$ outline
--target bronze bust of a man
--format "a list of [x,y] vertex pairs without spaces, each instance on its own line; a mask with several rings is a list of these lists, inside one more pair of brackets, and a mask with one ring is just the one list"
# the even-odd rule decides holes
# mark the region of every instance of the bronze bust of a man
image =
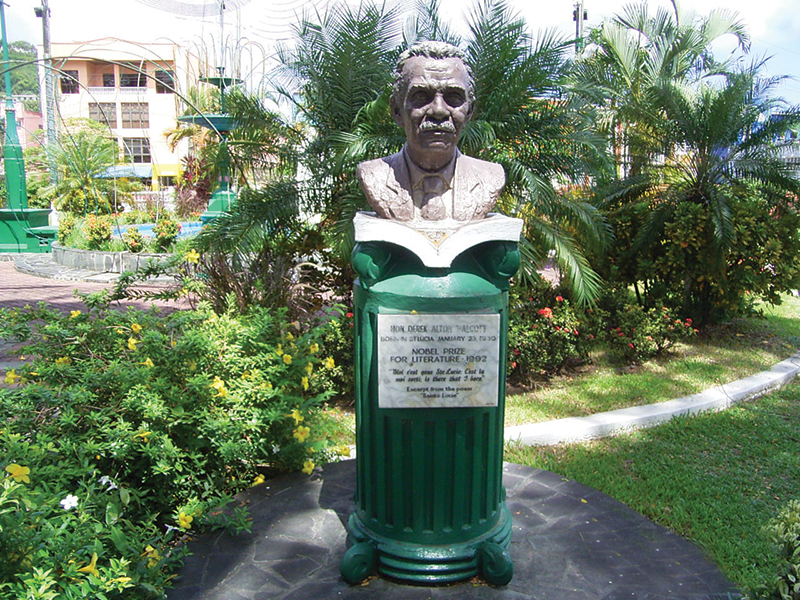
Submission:
[[474,83],[462,51],[451,45],[439,42],[426,42],[414,46],[402,54],[398,62],[391,102],[392,117],[406,133],[406,144],[401,151],[393,155],[361,163],[357,169],[357,175],[371,207],[380,217],[399,221],[424,223],[434,221],[468,222],[483,219],[495,204],[505,183],[503,166],[462,155],[457,146],[463,127],[471,117],[474,105]]

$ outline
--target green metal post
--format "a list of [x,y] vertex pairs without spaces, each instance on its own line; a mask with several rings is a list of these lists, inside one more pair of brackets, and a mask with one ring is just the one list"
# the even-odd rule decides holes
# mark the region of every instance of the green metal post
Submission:
[[28,208],[25,170],[22,150],[17,131],[17,127],[13,102],[10,72],[10,67],[4,10],[4,4],[0,0],[0,25],[2,29],[2,38],[6,102],[5,112],[6,116],[6,132],[3,151],[5,176],[8,195],[8,206],[12,209],[24,209]]

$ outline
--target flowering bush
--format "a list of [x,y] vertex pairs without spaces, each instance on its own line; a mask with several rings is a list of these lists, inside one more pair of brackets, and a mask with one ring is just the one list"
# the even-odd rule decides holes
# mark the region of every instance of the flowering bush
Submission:
[[331,312],[329,316],[334,315],[325,322],[322,328],[321,341],[322,352],[326,358],[323,362],[323,370],[316,382],[320,390],[328,389],[334,392],[336,400],[340,402],[353,403],[355,396],[355,375],[353,367],[354,353],[354,313],[350,310],[337,306]]
[[143,236],[136,226],[131,226],[123,233],[122,238],[124,243],[129,252],[136,253],[141,252],[145,246],[145,241]]
[[586,359],[595,334],[585,332],[580,316],[563,296],[556,294],[547,283],[536,289],[513,289],[511,293],[508,342],[508,378],[511,383],[527,384],[536,379],[557,373],[570,363],[576,363]]
[[97,217],[93,215],[88,215],[84,222],[83,229],[87,244],[89,249],[99,249],[102,245],[110,240],[112,235],[112,228],[111,221],[106,217]]
[[157,248],[163,251],[167,251],[171,245],[175,242],[180,231],[181,225],[168,217],[162,217],[153,227],[153,231]]
[[44,308],[0,311],[2,331],[28,337],[31,344],[23,351],[35,359],[5,373],[5,389],[0,389],[0,532],[0,596],[16,598],[148,598],[161,594],[184,551],[176,544],[198,528],[224,526],[240,530],[248,527],[243,510],[223,511],[233,493],[278,472],[301,469],[309,473],[338,452],[329,445],[326,432],[334,426],[319,407],[329,394],[311,391],[326,362],[314,330],[302,331],[298,323],[287,323],[282,312],[254,309],[248,316],[216,315],[209,308],[171,313],[110,311],[102,296],[86,298],[92,309],[62,314]]
[[76,219],[73,215],[65,214],[59,218],[57,237],[58,242],[63,245],[66,243],[67,239],[74,230],[76,226]]
[[632,305],[615,314],[614,320],[617,324],[606,332],[609,354],[616,360],[627,363],[641,363],[662,353],[678,341],[692,337],[698,332],[693,326],[692,319],[683,320],[674,318],[666,307],[646,310],[636,305]]

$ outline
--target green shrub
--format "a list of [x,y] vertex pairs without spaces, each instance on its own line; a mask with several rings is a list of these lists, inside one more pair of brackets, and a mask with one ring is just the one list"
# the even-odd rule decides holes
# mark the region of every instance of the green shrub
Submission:
[[639,364],[662,353],[680,340],[687,339],[698,333],[690,319],[682,320],[673,318],[666,307],[646,310],[636,305],[630,305],[612,316],[616,326],[610,327],[606,333],[609,353],[612,359],[629,364]]
[[771,532],[773,539],[777,545],[783,564],[782,572],[775,579],[773,585],[762,598],[781,600],[800,600],[800,501],[796,500],[790,502],[781,512],[775,522]]
[[171,313],[108,310],[105,294],[86,298],[92,308],[63,315],[47,309],[0,311],[3,332],[29,337],[31,344],[23,352],[35,360],[5,374],[6,389],[0,389],[0,471],[5,477],[0,495],[0,577],[3,593],[15,598],[38,597],[30,590],[43,588],[57,597],[100,598],[149,598],[162,592],[183,552],[175,544],[200,527],[247,528],[242,511],[223,511],[233,493],[270,475],[302,468],[307,473],[340,452],[330,446],[327,433],[338,428],[320,407],[329,394],[312,392],[326,366],[317,333],[286,321],[285,312],[255,309],[245,318],[231,312],[217,316],[209,308]]
[[169,217],[162,217],[153,227],[154,238],[156,247],[163,252],[167,251],[171,245],[175,242],[182,226]]
[[540,287],[531,289],[513,288],[510,297],[508,344],[508,378],[511,383],[528,384],[536,379],[556,374],[568,365],[586,360],[589,348],[595,338],[594,334],[584,329],[582,320],[566,299],[551,288],[549,284],[544,281]]
[[780,302],[780,294],[800,287],[800,266],[796,259],[800,249],[800,218],[794,197],[779,197],[767,190],[753,185],[739,190],[727,201],[735,233],[720,261],[713,260],[719,254],[714,236],[715,225],[706,205],[687,202],[679,203],[663,224],[659,241],[643,249],[635,246],[635,235],[643,228],[655,205],[664,201],[656,196],[612,210],[609,217],[617,236],[613,247],[593,260],[594,266],[613,287],[633,286],[640,305],[650,308],[664,305],[679,310],[682,317],[691,317],[697,326],[704,326],[750,312],[759,300],[774,304]]
[[96,250],[101,248],[105,243],[111,241],[112,231],[111,220],[106,217],[98,217],[94,215],[88,215],[85,219],[83,227],[83,231],[86,241],[88,249],[92,249]]
[[145,239],[136,226],[131,226],[123,233],[122,238],[126,248],[129,252],[136,253],[141,252],[145,246]]

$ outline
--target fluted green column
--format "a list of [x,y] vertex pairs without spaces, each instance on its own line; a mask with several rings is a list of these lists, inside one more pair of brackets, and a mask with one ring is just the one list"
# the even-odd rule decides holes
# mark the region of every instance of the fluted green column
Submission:
[[[372,242],[357,245],[352,262],[360,277],[355,283],[357,466],[356,508],[348,523],[353,544],[342,561],[342,575],[352,584],[375,572],[401,580],[436,583],[451,582],[482,575],[490,583],[503,585],[511,579],[513,568],[508,552],[512,522],[506,507],[502,476],[508,280],[520,264],[516,243],[486,242],[463,253],[446,269],[429,269],[400,247],[388,243]],[[398,361],[396,371],[378,363],[382,344],[395,349],[395,336],[379,335],[380,319],[392,323],[423,323],[410,327],[419,333],[415,338],[399,325],[405,340],[423,340],[409,356],[387,357]],[[435,407],[398,407],[397,389],[428,391]],[[478,397],[470,396],[467,405],[451,406],[450,396],[457,405],[489,368],[496,372],[496,390],[478,386]],[[468,339],[479,335],[495,356],[461,357]],[[392,407],[381,401],[387,371],[398,375],[393,385]],[[464,335],[435,335],[435,330]],[[436,340],[462,340],[451,343]]]

